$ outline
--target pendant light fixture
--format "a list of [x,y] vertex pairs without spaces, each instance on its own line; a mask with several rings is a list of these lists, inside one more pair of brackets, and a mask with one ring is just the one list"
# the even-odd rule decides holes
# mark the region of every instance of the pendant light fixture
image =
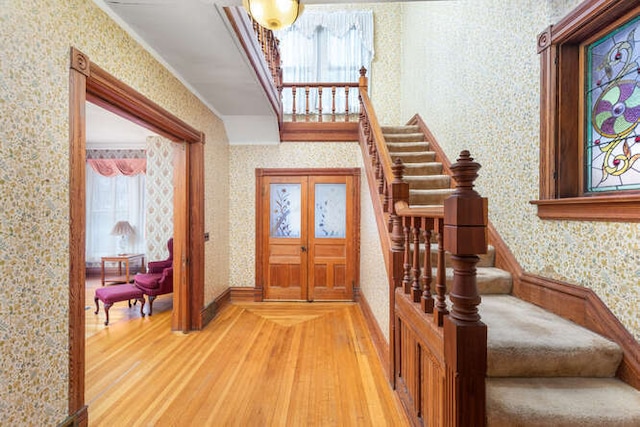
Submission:
[[262,26],[271,30],[280,30],[293,24],[302,12],[304,6],[297,0],[243,0],[243,5],[248,14]]

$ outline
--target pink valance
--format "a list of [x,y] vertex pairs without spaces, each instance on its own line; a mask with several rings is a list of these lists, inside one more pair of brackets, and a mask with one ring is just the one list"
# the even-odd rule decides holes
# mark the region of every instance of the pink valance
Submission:
[[88,159],[87,162],[95,172],[103,176],[111,177],[120,174],[128,176],[133,176],[141,173],[146,174],[146,159],[141,159],[137,158],[135,159]]

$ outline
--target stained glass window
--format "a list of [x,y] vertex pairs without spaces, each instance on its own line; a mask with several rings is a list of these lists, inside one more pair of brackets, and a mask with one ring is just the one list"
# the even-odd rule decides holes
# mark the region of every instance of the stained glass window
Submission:
[[301,229],[301,184],[270,184],[270,237],[293,238],[299,238]]
[[315,184],[315,238],[344,238],[346,235],[346,184]]
[[586,97],[585,162],[586,192],[595,192],[640,189],[640,15],[586,47]]

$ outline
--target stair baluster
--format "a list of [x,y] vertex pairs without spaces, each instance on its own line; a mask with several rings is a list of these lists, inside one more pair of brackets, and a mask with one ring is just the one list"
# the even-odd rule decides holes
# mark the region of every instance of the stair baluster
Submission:
[[412,273],[412,278],[411,295],[414,302],[419,302],[422,295],[422,291],[420,287],[420,237],[421,231],[420,227],[421,221],[421,217],[411,217],[413,244],[413,261],[411,273]]
[[444,238],[443,221],[440,219],[436,219],[435,222],[436,237],[438,246],[437,261],[436,286],[436,301],[433,313],[435,322],[438,326],[442,326],[444,317],[448,312],[446,301],[446,272],[445,261]]
[[404,225],[404,261],[403,268],[404,266],[403,285],[404,293],[408,295],[411,291],[411,263],[410,234],[411,227],[410,226],[411,218],[407,217],[402,218]]
[[431,292],[432,274],[431,251],[431,244],[432,230],[434,226],[434,220],[430,218],[423,218],[423,236],[425,244],[424,261],[423,266],[422,285],[423,291],[421,299],[421,307],[424,313],[433,313],[434,301]]

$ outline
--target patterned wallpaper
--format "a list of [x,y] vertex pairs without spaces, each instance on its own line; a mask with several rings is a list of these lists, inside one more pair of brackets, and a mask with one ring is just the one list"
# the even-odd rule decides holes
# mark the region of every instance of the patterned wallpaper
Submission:
[[640,223],[585,222],[540,220],[529,201],[538,197],[539,139],[539,59],[536,52],[536,35],[580,3],[569,0],[529,1],[487,0],[467,0],[453,2],[411,2],[403,4],[402,59],[402,117],[409,117],[416,112],[421,114],[452,160],[466,147],[483,166],[477,184],[478,191],[489,199],[489,217],[525,271],[592,288],[636,338],[640,340]]
[[146,208],[146,215],[145,234],[147,246],[146,258],[147,262],[152,261],[164,260],[168,257],[167,242],[173,235],[173,142],[160,136],[148,136],[146,142],[147,159],[146,194],[145,200]]
[[0,219],[0,369],[0,410],[3,425],[58,425],[67,416],[68,382],[69,216],[69,121],[69,47],[74,46],[87,54],[92,61],[190,124],[205,133],[205,223],[212,240],[205,245],[205,304],[228,285],[228,256],[226,251],[217,249],[228,247],[228,144],[222,122],[215,116],[175,78],[125,33],[90,0],[43,1],[39,0],[0,0],[0,45],[2,49],[0,64],[0,107],[2,111],[0,131],[0,203],[3,207]]
[[229,224],[230,234],[234,238],[230,243],[230,286],[251,287],[255,286],[255,168],[338,168],[361,167],[361,283],[362,291],[381,325],[382,330],[387,334],[388,316],[388,289],[386,281],[386,274],[370,197],[362,162],[361,152],[357,143],[304,143],[282,143],[277,146],[235,146],[231,147],[230,166],[230,208],[230,218],[242,218],[242,221],[234,221]]
[[109,150],[99,149],[86,149],[86,159],[126,159],[130,158],[135,159],[135,158],[139,159],[146,158],[146,154],[145,150],[135,149],[136,150],[128,149]]

